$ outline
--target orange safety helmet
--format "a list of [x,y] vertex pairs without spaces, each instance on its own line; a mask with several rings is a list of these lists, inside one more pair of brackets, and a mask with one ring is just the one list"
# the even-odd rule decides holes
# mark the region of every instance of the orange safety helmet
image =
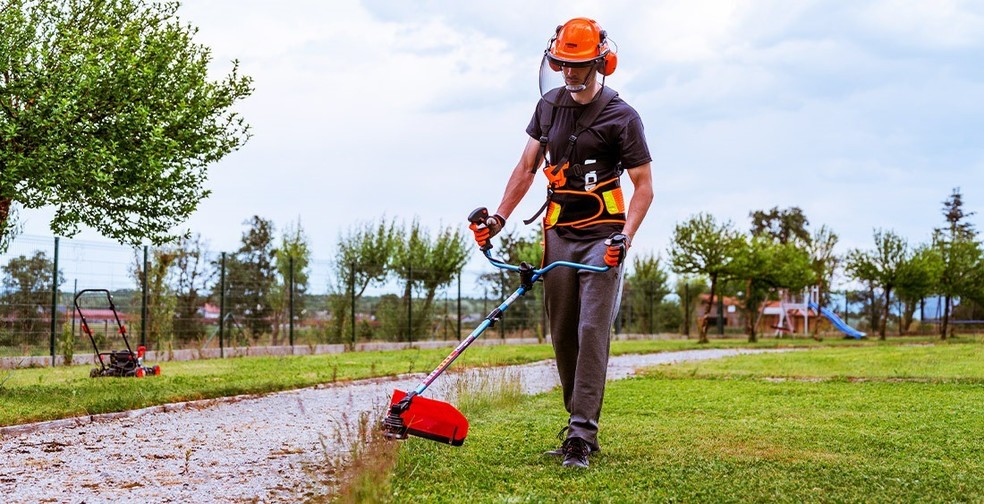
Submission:
[[597,64],[599,73],[605,76],[611,75],[615,70],[617,65],[617,54],[610,49],[606,33],[595,20],[587,18],[575,18],[557,27],[555,35],[550,39],[548,47],[545,51],[545,56],[552,70],[559,72],[562,66],[582,67]]

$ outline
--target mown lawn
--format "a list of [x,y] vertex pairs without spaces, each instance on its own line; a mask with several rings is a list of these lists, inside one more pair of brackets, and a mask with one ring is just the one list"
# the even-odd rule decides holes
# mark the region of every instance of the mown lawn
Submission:
[[592,455],[589,470],[568,469],[542,452],[557,445],[554,435],[566,420],[559,392],[495,403],[466,411],[472,426],[464,447],[452,448],[414,438],[402,445],[388,495],[398,502],[984,502],[984,344],[976,343],[923,346],[870,346],[744,356],[697,363],[661,366],[642,377],[609,384],[602,421],[602,452]]
[[[439,364],[450,351],[450,348],[375,352],[348,352],[340,354],[280,357],[250,357],[161,363],[163,376],[139,379],[127,378],[89,378],[90,365],[9,370],[0,370],[0,426],[127,410],[175,402],[249,394],[259,394],[306,387],[334,382],[379,377],[411,372],[428,372]],[[548,344],[533,345],[472,346],[454,364],[455,369],[470,366],[496,366],[527,363],[552,358],[552,350]],[[713,340],[709,345],[698,345],[694,339],[620,341],[613,343],[613,354],[657,352],[701,348],[750,346],[742,339]],[[813,347],[821,345],[880,346],[875,341],[857,342],[838,339],[820,343],[807,339],[771,339],[755,344],[755,348],[784,347]]]

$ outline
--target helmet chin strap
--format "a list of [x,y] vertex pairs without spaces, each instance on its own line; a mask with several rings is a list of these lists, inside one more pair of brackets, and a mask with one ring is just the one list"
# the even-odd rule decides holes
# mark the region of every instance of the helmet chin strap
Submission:
[[[593,90],[594,90],[587,99],[588,103],[598,96],[600,89],[604,87],[604,75],[602,78],[600,84],[597,78],[597,73],[593,76],[588,78],[584,83],[576,85],[566,85],[564,89],[573,94],[582,93],[589,89],[589,84]],[[574,99],[580,103],[586,103],[579,100],[576,98]]]

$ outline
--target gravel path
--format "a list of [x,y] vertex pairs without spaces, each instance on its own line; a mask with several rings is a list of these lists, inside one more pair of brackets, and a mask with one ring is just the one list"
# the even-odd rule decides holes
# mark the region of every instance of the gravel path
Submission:
[[[66,502],[298,502],[324,474],[324,466],[348,448],[361,416],[383,413],[394,388],[405,390],[417,385],[424,375],[409,375],[394,379],[368,380],[256,396],[170,405],[113,415],[80,418],[8,428],[0,439],[0,500],[4,503]],[[673,362],[713,359],[763,350],[719,350],[714,349],[611,357],[608,377],[613,380],[631,376],[637,368]],[[552,360],[490,372],[517,374],[526,393],[544,392],[558,385]],[[451,373],[439,379],[425,394],[431,398],[444,399],[459,373]]]

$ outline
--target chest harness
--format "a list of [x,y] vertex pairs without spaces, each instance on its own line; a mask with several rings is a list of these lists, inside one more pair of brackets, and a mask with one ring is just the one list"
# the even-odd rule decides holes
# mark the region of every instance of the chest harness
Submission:
[[[543,160],[543,170],[548,180],[546,200],[534,216],[523,222],[528,225],[546,211],[543,222],[545,229],[567,226],[578,229],[602,223],[625,224],[625,206],[619,179],[623,169],[619,163],[607,160],[571,160],[578,136],[590,128],[602,111],[618,94],[613,90],[603,86],[600,96],[585,108],[577,121],[564,154],[556,163],[551,164],[552,156],[548,156],[548,139],[556,108],[550,104],[552,99],[545,100],[546,107],[540,114],[540,152],[534,165],[534,173]],[[563,92],[563,87],[549,92],[559,94]],[[554,96],[553,98],[570,98],[567,93],[562,93],[567,96]]]

